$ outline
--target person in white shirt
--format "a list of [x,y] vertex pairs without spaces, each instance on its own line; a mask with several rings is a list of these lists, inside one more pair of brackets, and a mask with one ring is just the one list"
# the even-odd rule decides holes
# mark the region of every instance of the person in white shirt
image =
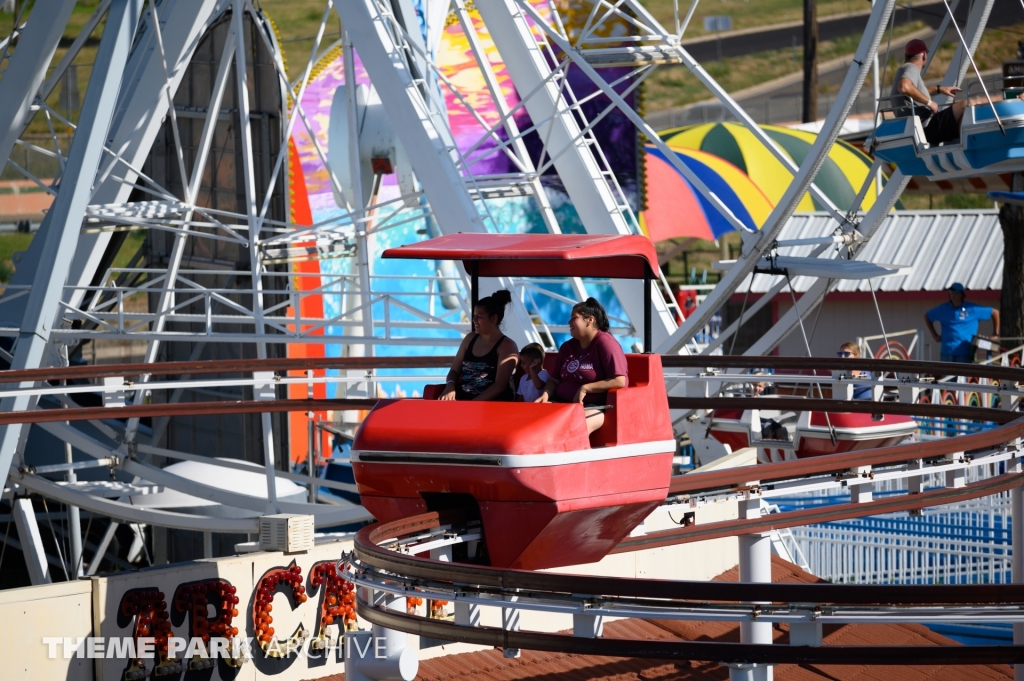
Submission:
[[524,373],[520,379],[516,395],[516,401],[533,402],[538,399],[550,377],[548,372],[543,369],[545,354],[543,347],[537,343],[530,343],[520,350],[520,365]]

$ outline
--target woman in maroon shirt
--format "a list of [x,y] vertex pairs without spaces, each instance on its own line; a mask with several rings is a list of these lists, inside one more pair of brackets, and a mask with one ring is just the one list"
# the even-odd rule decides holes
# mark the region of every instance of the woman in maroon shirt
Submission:
[[574,305],[568,325],[572,338],[564,343],[560,348],[552,377],[547,383],[537,402],[579,402],[584,403],[588,432],[593,433],[604,424],[604,415],[601,410],[585,408],[606,404],[606,392],[612,389],[626,387],[628,383],[626,358],[619,344],[608,331],[609,325],[605,310],[595,298],[588,298],[585,302]]

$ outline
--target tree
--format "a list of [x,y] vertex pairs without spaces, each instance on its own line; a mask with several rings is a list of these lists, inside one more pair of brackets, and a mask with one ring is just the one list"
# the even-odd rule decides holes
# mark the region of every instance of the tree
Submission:
[[[1004,249],[1002,285],[1000,301],[1000,336],[1011,338],[1024,338],[1024,206],[1008,203],[1004,203],[999,213],[999,220],[1003,235]],[[1018,192],[1024,191],[1024,173],[1015,173],[1013,179],[1013,191]]]

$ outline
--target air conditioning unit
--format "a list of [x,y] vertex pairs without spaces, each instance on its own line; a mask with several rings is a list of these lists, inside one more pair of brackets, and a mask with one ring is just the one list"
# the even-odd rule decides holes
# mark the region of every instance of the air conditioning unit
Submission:
[[260,516],[259,531],[259,550],[274,551],[280,551],[288,553],[310,551],[314,545],[314,520],[312,515],[282,514]]

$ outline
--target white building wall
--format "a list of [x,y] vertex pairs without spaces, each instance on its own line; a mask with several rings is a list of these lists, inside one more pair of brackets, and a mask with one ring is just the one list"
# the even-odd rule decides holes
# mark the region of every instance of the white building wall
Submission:
[[[822,357],[833,356],[841,344],[847,341],[854,341],[859,337],[876,336],[882,333],[878,314],[872,300],[827,300],[821,308],[820,314],[812,313],[803,321],[813,356]],[[898,300],[879,300],[879,306],[886,333],[892,333],[912,329],[920,331],[920,353],[915,352],[910,355],[912,359],[939,361],[939,348],[925,329],[924,313],[942,302],[934,299],[902,299]],[[779,354],[785,356],[807,356],[804,341],[798,326],[779,346]],[[778,302],[778,317],[782,317],[793,306],[789,300]],[[991,322],[982,322],[979,327],[980,334],[991,335],[993,331]],[[913,339],[910,335],[890,339],[897,340],[909,348]],[[976,300],[978,304],[999,308],[997,300]],[[882,344],[881,340],[870,341],[871,348],[877,348]]]
[[88,580],[75,581],[6,590],[0,593],[0,659],[4,660],[0,677],[8,681],[93,681],[93,660],[83,657],[64,658],[62,646],[55,646],[55,656],[51,657],[49,646],[42,641],[44,637],[66,637],[77,642],[93,633],[93,583]]

